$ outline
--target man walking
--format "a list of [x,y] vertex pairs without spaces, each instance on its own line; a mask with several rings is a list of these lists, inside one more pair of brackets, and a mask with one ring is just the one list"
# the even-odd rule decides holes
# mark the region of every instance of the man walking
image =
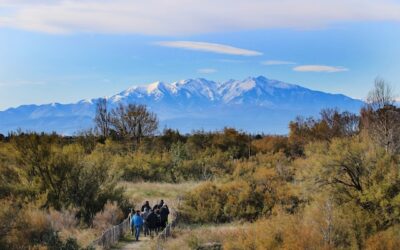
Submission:
[[135,236],[137,242],[139,240],[140,232],[141,228],[143,224],[143,220],[140,214],[140,210],[137,210],[135,215],[132,218],[131,222],[131,226],[133,225],[135,229]]
[[169,213],[170,213],[167,205],[165,203],[160,210],[160,217],[161,227],[163,230],[166,226],[168,221],[168,217]]
[[153,237],[153,231],[155,231],[157,227],[158,222],[158,218],[154,211],[152,210],[150,210],[150,212],[146,219],[146,221],[148,228],[150,232],[150,236]]
[[144,210],[144,211],[141,216],[142,216],[142,217],[144,224],[143,223],[144,236],[150,235],[149,234],[149,229],[148,225],[147,218],[150,213],[150,210],[146,207]]
[[141,212],[144,212],[146,208],[149,210],[151,209],[151,207],[148,200],[147,202],[146,200],[145,204],[143,204],[141,208]]

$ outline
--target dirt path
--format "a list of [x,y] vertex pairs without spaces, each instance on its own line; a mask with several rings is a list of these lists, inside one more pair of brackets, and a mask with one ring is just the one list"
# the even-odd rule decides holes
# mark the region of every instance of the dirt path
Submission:
[[143,235],[140,237],[138,242],[136,241],[135,240],[134,236],[131,236],[130,234],[126,236],[121,240],[116,248],[113,249],[130,250],[134,250],[138,249],[149,250],[151,249],[151,241],[152,241],[150,237],[144,237]]

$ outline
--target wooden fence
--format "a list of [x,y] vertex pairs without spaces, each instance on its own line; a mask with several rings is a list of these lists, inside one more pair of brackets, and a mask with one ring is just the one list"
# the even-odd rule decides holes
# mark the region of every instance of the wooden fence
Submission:
[[129,218],[128,218],[118,225],[114,226],[103,232],[103,234],[89,245],[91,247],[95,249],[107,249],[111,248],[111,246],[119,241],[121,237],[125,235],[126,233],[130,231],[130,222]]
[[[130,231],[130,221],[128,217],[120,224],[112,227],[107,230],[98,238],[92,242],[89,246],[95,249],[109,249],[121,239],[124,235]],[[178,222],[178,213],[175,209],[171,208],[170,213],[171,211],[171,216],[172,220],[161,233],[158,234],[155,240],[156,240],[157,250],[161,250],[165,248],[163,248],[163,243],[167,238],[171,237],[172,231]],[[179,208],[181,204],[182,197],[178,197],[175,202],[169,202],[173,204],[173,207]],[[155,200],[154,203],[158,203]]]
[[[112,245],[113,245],[119,241],[121,237],[125,235],[126,233],[130,231],[130,221],[127,217],[121,224],[114,226],[103,232],[101,236],[92,242],[89,246],[95,249],[110,249]],[[173,228],[176,226],[178,219],[177,213],[174,211],[172,215],[173,219],[171,223],[167,224],[167,225],[162,232],[158,234],[156,239],[157,243],[157,250],[163,250],[163,245],[162,247],[164,241],[171,236]]]
[[163,231],[157,236],[157,250],[164,250],[163,244],[165,240],[172,236],[172,231],[177,224],[178,222],[178,214],[175,210],[173,213],[173,219],[171,223],[167,224],[167,225]]

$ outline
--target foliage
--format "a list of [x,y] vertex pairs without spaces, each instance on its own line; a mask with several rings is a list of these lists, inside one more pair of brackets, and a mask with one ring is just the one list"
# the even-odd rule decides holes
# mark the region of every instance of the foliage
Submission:
[[[368,98],[369,104],[357,115],[332,109],[322,110],[319,118],[299,118],[289,123],[289,136],[259,135],[255,136],[230,128],[212,132],[196,131],[184,136],[175,130],[167,129],[157,134],[157,117],[141,105],[118,106],[109,112],[106,101],[99,101],[95,135],[89,131],[73,137],[65,137],[54,134],[14,133],[0,139],[0,248],[15,248],[19,243],[23,248],[78,249],[76,242],[66,236],[66,230],[100,230],[119,222],[133,205],[124,194],[129,193],[131,200],[148,195],[168,196],[163,188],[174,184],[174,194],[179,192],[184,196],[179,208],[180,217],[184,223],[204,224],[211,223],[246,223],[241,227],[235,226],[210,237],[204,237],[194,234],[186,234],[185,245],[197,246],[207,240],[219,240],[225,249],[395,249],[399,248],[400,202],[400,121],[399,108],[393,105],[390,89],[379,80]],[[152,185],[147,191],[137,185]],[[202,182],[197,185],[186,183]],[[175,190],[179,187],[186,190]],[[126,185],[118,185],[122,181]]]
[[214,222],[214,223],[231,221],[237,219],[254,220],[259,217],[271,215],[275,207],[278,206],[288,211],[293,211],[297,205],[298,200],[290,194],[290,185],[286,182],[292,178],[289,168],[284,165],[288,158],[282,155],[261,156],[257,156],[248,161],[237,162],[231,179],[223,183],[217,183],[207,182],[194,189],[185,196],[185,201],[182,208],[183,217],[190,221],[197,223]]
[[338,110],[332,109],[326,109],[321,111],[319,120],[312,117],[306,119],[299,117],[294,121],[290,122],[289,127],[290,130],[289,135],[290,153],[294,156],[302,156],[304,153],[304,146],[308,143],[314,141],[329,141],[335,138],[340,138],[353,136],[359,132],[359,117],[354,114],[347,112],[340,113]]

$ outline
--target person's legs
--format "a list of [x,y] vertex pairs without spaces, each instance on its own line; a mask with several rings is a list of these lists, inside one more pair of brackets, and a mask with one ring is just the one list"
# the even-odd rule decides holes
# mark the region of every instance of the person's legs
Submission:
[[136,229],[135,235],[137,242],[139,240],[140,232],[140,226],[136,226],[135,230]]
[[134,227],[135,226],[131,225],[131,234],[133,237],[134,233]]

